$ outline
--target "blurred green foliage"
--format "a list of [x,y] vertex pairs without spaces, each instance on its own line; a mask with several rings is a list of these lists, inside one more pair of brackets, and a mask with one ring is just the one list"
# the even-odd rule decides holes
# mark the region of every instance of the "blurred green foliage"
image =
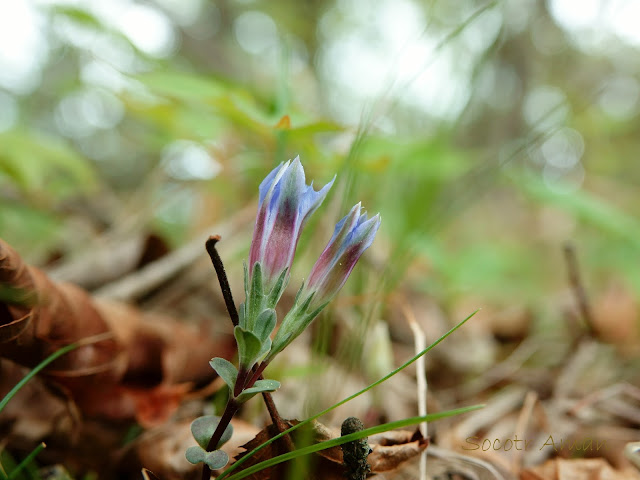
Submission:
[[[633,160],[637,146],[639,61],[619,64],[639,47],[612,33],[594,47],[580,43],[585,37],[556,13],[563,2],[478,2],[381,2],[377,9],[365,2],[225,1],[191,1],[178,8],[170,1],[144,2],[132,13],[163,17],[165,44],[151,44],[128,31],[123,19],[89,3],[71,7],[55,5],[33,7],[48,26],[42,38],[50,47],[38,68],[42,79],[27,93],[0,90],[20,112],[0,134],[0,233],[29,259],[42,263],[51,252],[68,253],[89,247],[103,232],[120,228],[124,217],[136,216],[132,229],[157,229],[175,243],[181,243],[200,227],[228,217],[255,198],[260,179],[277,163],[300,154],[309,176],[321,184],[340,173],[328,204],[335,219],[313,221],[327,233],[303,237],[301,257],[313,261],[304,249],[320,250],[345,208],[360,199],[370,211],[383,213],[380,253],[387,292],[393,290],[414,267],[420,273],[410,276],[413,287],[449,300],[473,293],[503,304],[531,300],[565,285],[565,267],[561,262],[561,244],[569,239],[575,242],[590,285],[598,288],[613,280],[624,280],[640,293],[640,275],[629,258],[638,257],[639,233],[637,190],[640,168]],[[381,60],[386,76],[362,75],[356,64],[397,45],[396,56]],[[404,21],[420,28],[402,37]],[[407,61],[415,70],[404,76]]]

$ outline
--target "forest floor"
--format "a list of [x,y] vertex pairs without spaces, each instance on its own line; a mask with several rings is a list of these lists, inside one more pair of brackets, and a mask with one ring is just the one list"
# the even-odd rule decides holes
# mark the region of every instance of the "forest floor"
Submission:
[[[427,478],[450,479],[640,479],[640,370],[638,363],[640,305],[630,292],[618,287],[587,295],[573,250],[566,249],[567,289],[544,301],[548,310],[565,324],[546,330],[525,306],[495,307],[476,297],[446,307],[410,288],[412,275],[423,275],[420,264],[412,267],[405,282],[372,315],[365,306],[372,299],[341,297],[332,309],[284,352],[268,373],[283,384],[273,395],[280,416],[288,421],[299,421],[345,398],[394,370],[481,306],[481,310],[424,357],[375,388],[321,417],[311,430],[312,443],[339,436],[342,420],[355,415],[368,427],[429,413],[478,404],[485,408],[430,423],[426,432],[415,426],[370,437],[372,478],[395,480]],[[192,419],[223,407],[226,388],[207,363],[214,356],[233,359],[235,344],[214,274],[200,239],[172,252],[154,235],[118,243],[119,258],[114,262],[112,242],[84,258],[60,261],[41,270],[24,265],[15,246],[0,243],[2,283],[21,295],[5,296],[0,319],[0,397],[4,396],[25,374],[62,345],[89,338],[89,343],[59,358],[19,391],[0,413],[0,446],[5,473],[42,441],[47,445],[23,478],[76,478],[141,478],[141,467],[163,480],[199,478],[199,468],[186,462],[183,452],[195,443],[189,431]],[[246,404],[233,421],[234,437],[224,448],[234,458],[275,433],[260,397]],[[345,478],[342,452],[336,447],[311,455],[305,474],[288,464],[252,474],[249,478]],[[245,217],[213,227],[232,244]],[[246,465],[286,452],[287,445],[277,442]],[[233,291],[243,291],[239,275],[230,275]],[[293,302],[293,292],[285,293],[284,304]]]

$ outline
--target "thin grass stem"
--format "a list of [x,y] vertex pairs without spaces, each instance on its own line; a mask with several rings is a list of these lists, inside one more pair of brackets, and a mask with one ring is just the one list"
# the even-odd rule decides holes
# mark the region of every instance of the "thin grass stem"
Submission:
[[34,368],[8,392],[2,400],[0,400],[0,413],[7,404],[24,385],[47,366],[58,358],[65,354],[82,346],[100,341],[113,336],[110,332],[105,332],[107,333],[100,334],[82,339],[74,343],[62,347],[58,350],[50,355]]
[[32,463],[35,458],[46,446],[44,442],[42,442],[26,457],[16,466],[8,476],[8,480],[12,480],[17,478],[18,474],[30,464]]

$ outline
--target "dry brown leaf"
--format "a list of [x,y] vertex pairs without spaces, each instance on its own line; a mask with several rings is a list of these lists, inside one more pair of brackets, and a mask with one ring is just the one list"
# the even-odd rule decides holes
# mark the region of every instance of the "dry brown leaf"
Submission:
[[369,443],[373,451],[368,458],[373,473],[381,473],[395,470],[403,463],[421,454],[429,446],[429,439],[423,437],[418,429],[414,432],[406,431],[392,431],[370,437]]
[[[62,346],[84,338],[108,332],[109,326],[92,303],[87,293],[71,284],[55,284],[42,272],[25,264],[15,250],[0,239],[0,283],[3,288],[3,299],[0,305],[0,343],[2,347],[2,356],[24,366],[31,367],[35,366]],[[121,355],[123,351],[114,338],[110,338],[79,348],[55,361],[48,369],[49,374],[63,371],[65,376],[95,374],[113,379],[122,375],[126,366]]]
[[149,470],[145,468],[143,468],[142,471],[142,475],[144,480],[160,480],[154,473]]
[[48,447],[41,457],[59,455],[54,461],[62,461],[78,472],[88,467],[108,474],[118,464],[110,453],[120,446],[124,434],[135,420],[146,428],[166,422],[189,392],[211,382],[215,376],[207,361],[214,356],[229,358],[234,354],[234,342],[231,336],[212,338],[200,329],[180,323],[169,317],[156,314],[146,314],[128,305],[96,299],[75,285],[54,282],[38,269],[25,264],[15,250],[0,240],[0,389],[0,394],[8,392],[26,372],[62,346],[99,334],[108,339],[81,347],[61,357],[44,370],[15,396],[0,415],[0,429],[13,448],[28,452],[45,437]]
[[53,282],[41,271],[24,263],[14,249],[0,239],[0,279],[5,293],[0,306],[0,334],[1,356],[26,367],[33,367],[62,346],[98,334],[111,334],[109,338],[79,348],[59,358],[41,373],[65,388],[83,413],[90,416],[101,416],[113,419],[136,419],[146,426],[159,425],[168,418],[193,385],[204,385],[216,376],[207,363],[213,355],[228,358],[234,353],[233,340],[225,337],[213,339],[199,331],[158,314],[147,314],[127,305],[93,299],[83,290],[71,284]]
[[640,328],[637,323],[640,315],[640,308],[634,294],[628,289],[620,285],[614,285],[596,299],[593,306],[593,327],[598,337],[604,341],[618,346],[625,350],[633,351],[633,347],[638,345],[640,341]]
[[542,465],[523,470],[520,475],[520,480],[640,480],[640,474],[632,469],[624,470],[615,470],[603,459],[599,458],[591,459],[567,459],[558,458],[547,461]]

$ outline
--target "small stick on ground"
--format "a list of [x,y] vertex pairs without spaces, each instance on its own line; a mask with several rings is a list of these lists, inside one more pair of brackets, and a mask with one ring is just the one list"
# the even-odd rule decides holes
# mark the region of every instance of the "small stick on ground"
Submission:
[[[418,400],[418,414],[421,416],[427,416],[427,385],[425,361],[424,355],[416,361],[417,394]],[[426,337],[423,330],[419,325],[411,309],[403,303],[401,307],[414,336],[414,346],[416,354],[422,352],[426,347]],[[420,460],[420,479],[427,480],[427,454],[426,450],[422,452]],[[428,434],[427,423],[423,422],[419,426],[422,436],[426,439]]]
[[[526,395],[524,401],[523,406],[519,414],[514,433],[514,438],[522,438],[526,439],[526,435],[527,427],[530,421],[535,406],[538,400],[538,396],[536,392],[530,390]],[[513,455],[511,465],[513,474],[519,474],[522,468],[523,450],[516,449]]]
[[581,279],[574,245],[570,241],[564,244],[563,249],[568,271],[569,281],[574,293],[582,319],[589,334],[593,336],[594,332],[594,326],[593,317],[588,299]]

